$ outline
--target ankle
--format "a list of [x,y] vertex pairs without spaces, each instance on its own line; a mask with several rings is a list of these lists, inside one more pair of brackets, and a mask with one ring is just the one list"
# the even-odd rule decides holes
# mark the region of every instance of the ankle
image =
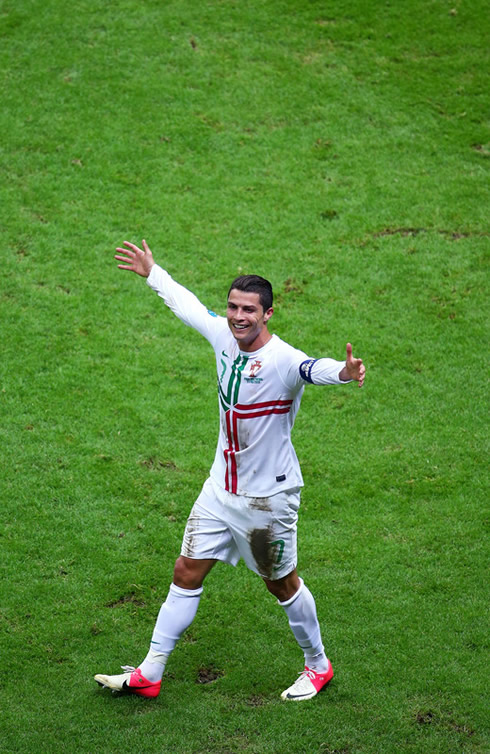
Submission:
[[154,683],[160,681],[162,678],[169,655],[151,648],[148,653],[148,654],[139,667],[142,675],[149,681]]
[[328,671],[329,667],[329,661],[324,652],[321,652],[314,655],[309,655],[305,653],[305,664],[309,669],[314,671],[317,673],[324,673]]

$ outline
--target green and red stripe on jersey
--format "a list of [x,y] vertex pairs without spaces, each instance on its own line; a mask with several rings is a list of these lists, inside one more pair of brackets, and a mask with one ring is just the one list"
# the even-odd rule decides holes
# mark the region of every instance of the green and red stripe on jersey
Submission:
[[241,450],[239,443],[238,428],[238,421],[241,420],[257,418],[270,415],[285,414],[290,412],[293,400],[276,400],[274,401],[268,401],[251,404],[237,404],[230,409],[225,414],[228,446],[224,451],[224,455],[226,464],[225,481],[225,489],[236,495],[238,487],[236,453]]
[[[238,399],[238,395],[241,383],[241,375],[249,359],[250,358],[241,354],[231,363],[231,372],[226,390],[226,393],[222,388],[220,379],[218,383],[220,400],[222,406],[225,411],[235,404]],[[227,367],[226,362],[221,359],[223,370],[222,377],[224,376]]]

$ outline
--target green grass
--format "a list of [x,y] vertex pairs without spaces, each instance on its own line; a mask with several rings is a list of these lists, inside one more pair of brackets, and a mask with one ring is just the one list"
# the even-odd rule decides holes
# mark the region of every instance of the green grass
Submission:
[[[332,754],[487,752],[490,748],[487,691],[488,642],[487,303],[485,287],[489,246],[488,11],[483,1],[410,0],[397,3],[208,0],[204,3],[78,0],[72,5],[56,0],[0,3],[0,140],[2,264],[0,275],[0,438],[2,447],[0,541],[1,752],[134,751],[192,754]],[[216,568],[210,575],[196,620],[170,659],[163,692],[156,701],[113,697],[97,688],[91,676],[142,660],[170,580],[188,512],[212,463],[217,422],[213,358],[207,343],[172,317],[139,278],[118,272],[111,257],[116,244],[146,237],[158,261],[211,308],[222,313],[227,285],[240,270],[269,276],[277,293],[273,330],[312,355],[342,357],[347,339],[368,365],[366,388],[307,389],[293,436],[306,481],[300,517],[300,570],[316,597],[327,649],[337,673],[329,689],[308,705],[283,705],[277,696],[301,668],[301,658],[282,611],[247,569]]]

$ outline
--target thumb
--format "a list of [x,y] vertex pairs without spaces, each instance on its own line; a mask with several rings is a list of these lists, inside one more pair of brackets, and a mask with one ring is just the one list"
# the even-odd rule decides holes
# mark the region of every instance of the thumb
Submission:
[[352,358],[352,347],[351,343],[347,343],[346,348],[347,358],[348,360]]

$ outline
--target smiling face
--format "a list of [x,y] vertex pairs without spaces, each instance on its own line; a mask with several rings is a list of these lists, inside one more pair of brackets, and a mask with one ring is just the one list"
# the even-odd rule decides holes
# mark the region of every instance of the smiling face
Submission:
[[241,350],[247,352],[252,352],[262,347],[272,337],[267,328],[267,323],[274,311],[272,307],[264,311],[260,301],[259,293],[245,292],[234,288],[229,291],[227,310],[227,318],[229,327]]

